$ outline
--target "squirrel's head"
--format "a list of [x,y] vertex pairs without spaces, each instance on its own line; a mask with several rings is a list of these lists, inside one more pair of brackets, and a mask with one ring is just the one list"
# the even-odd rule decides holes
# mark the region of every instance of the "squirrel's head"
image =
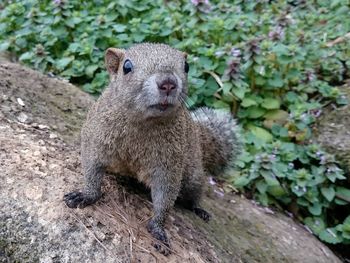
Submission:
[[144,43],[135,45],[126,50],[113,48],[109,48],[106,52],[105,61],[107,69],[110,75],[111,83],[111,88],[115,90],[118,99],[123,99],[122,103],[128,107],[137,114],[142,114],[142,117],[147,118],[168,116],[173,114],[184,105],[184,100],[187,93],[187,75],[189,67],[186,61],[186,53],[179,51],[164,44],[158,44]]

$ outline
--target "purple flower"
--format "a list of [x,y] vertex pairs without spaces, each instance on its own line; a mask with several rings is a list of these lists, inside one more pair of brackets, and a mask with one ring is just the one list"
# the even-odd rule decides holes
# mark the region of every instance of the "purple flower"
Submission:
[[259,45],[261,40],[263,39],[261,38],[257,38],[250,40],[247,44],[247,51],[253,55],[255,54],[256,55],[260,53],[260,49]]
[[240,76],[240,59],[234,58],[233,58],[227,63],[228,65],[224,73],[224,75],[226,78],[235,80],[239,78]]
[[316,118],[317,118],[322,114],[322,110],[320,109],[316,110],[311,111],[311,114]]
[[275,154],[271,154],[270,156],[269,154],[269,158],[270,162],[272,162],[276,161],[276,155]]
[[198,6],[198,5],[200,1],[201,0],[191,0],[191,3],[196,6]]
[[216,185],[216,183],[211,176],[210,178],[209,176],[209,184],[212,185]]
[[211,9],[211,7],[209,1],[210,0],[191,0],[191,3],[195,6],[201,11],[205,13],[209,13]]
[[292,24],[295,24],[295,21],[291,15],[292,14],[284,13],[283,13],[278,20],[279,25],[283,27],[285,27]]
[[322,155],[322,152],[318,150],[316,153],[316,156],[319,157]]
[[53,0],[54,4],[59,5],[61,5],[63,2],[63,0]]
[[233,57],[240,57],[241,53],[242,52],[238,49],[233,47],[230,52]]
[[285,34],[284,30],[281,26],[277,26],[276,28],[268,33],[268,36],[270,39],[275,41],[283,39]]
[[311,71],[307,71],[306,74],[305,80],[306,82],[310,82],[316,79],[316,76],[313,71],[309,70]]

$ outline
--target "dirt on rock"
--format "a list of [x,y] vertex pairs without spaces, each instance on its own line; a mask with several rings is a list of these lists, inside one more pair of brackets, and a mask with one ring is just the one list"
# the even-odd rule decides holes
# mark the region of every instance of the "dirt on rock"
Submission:
[[67,208],[62,200],[64,193],[82,187],[82,175],[80,170],[79,147],[79,131],[88,109],[93,102],[92,98],[72,85],[4,60],[0,61],[0,262],[178,262],[341,262],[334,254],[301,226],[285,215],[258,206],[242,197],[233,194],[217,195],[218,187],[208,185],[202,205],[214,215],[210,223],[205,223],[188,211],[176,207],[171,212],[166,226],[171,242],[173,252],[168,258],[156,252],[152,245],[154,241],[145,229],[145,225],[152,215],[152,205],[146,190],[140,190],[136,183],[126,181],[114,175],[107,175],[104,181],[104,197],[96,204],[87,208],[74,210]]

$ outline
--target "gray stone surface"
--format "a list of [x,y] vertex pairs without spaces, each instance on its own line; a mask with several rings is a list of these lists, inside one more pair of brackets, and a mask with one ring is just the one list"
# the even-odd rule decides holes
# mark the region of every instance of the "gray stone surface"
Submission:
[[[331,153],[335,154],[337,158],[345,169],[350,173],[350,104],[345,106],[336,108],[331,106],[326,109],[318,122],[317,131],[316,129],[317,135],[316,140]],[[350,79],[348,83],[341,88],[350,103]],[[349,180],[350,183],[350,177]]]
[[341,262],[334,254],[301,226],[285,215],[262,208],[239,196],[230,194],[220,197],[215,194],[213,186],[209,186],[203,202],[206,209],[212,213],[213,218],[207,225],[191,213],[180,208],[173,209],[166,225],[174,253],[167,258],[155,252],[152,246],[152,239],[145,229],[146,222],[152,215],[152,206],[145,192],[136,190],[135,185],[123,185],[112,175],[105,178],[104,185],[105,196],[96,205],[80,210],[73,210],[66,207],[62,201],[63,194],[71,190],[82,186],[82,177],[80,170],[78,133],[87,110],[93,99],[68,83],[47,77],[19,65],[3,61],[0,64],[0,262],[177,262],[321,262]]

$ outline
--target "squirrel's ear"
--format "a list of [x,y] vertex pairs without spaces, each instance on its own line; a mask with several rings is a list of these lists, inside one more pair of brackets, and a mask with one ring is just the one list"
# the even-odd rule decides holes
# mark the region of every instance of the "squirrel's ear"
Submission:
[[124,56],[125,51],[122,49],[112,48],[108,48],[105,54],[105,64],[109,74],[116,74],[118,70],[120,63],[122,60]]
[[186,52],[182,52],[184,56],[185,59],[187,59],[188,54]]

